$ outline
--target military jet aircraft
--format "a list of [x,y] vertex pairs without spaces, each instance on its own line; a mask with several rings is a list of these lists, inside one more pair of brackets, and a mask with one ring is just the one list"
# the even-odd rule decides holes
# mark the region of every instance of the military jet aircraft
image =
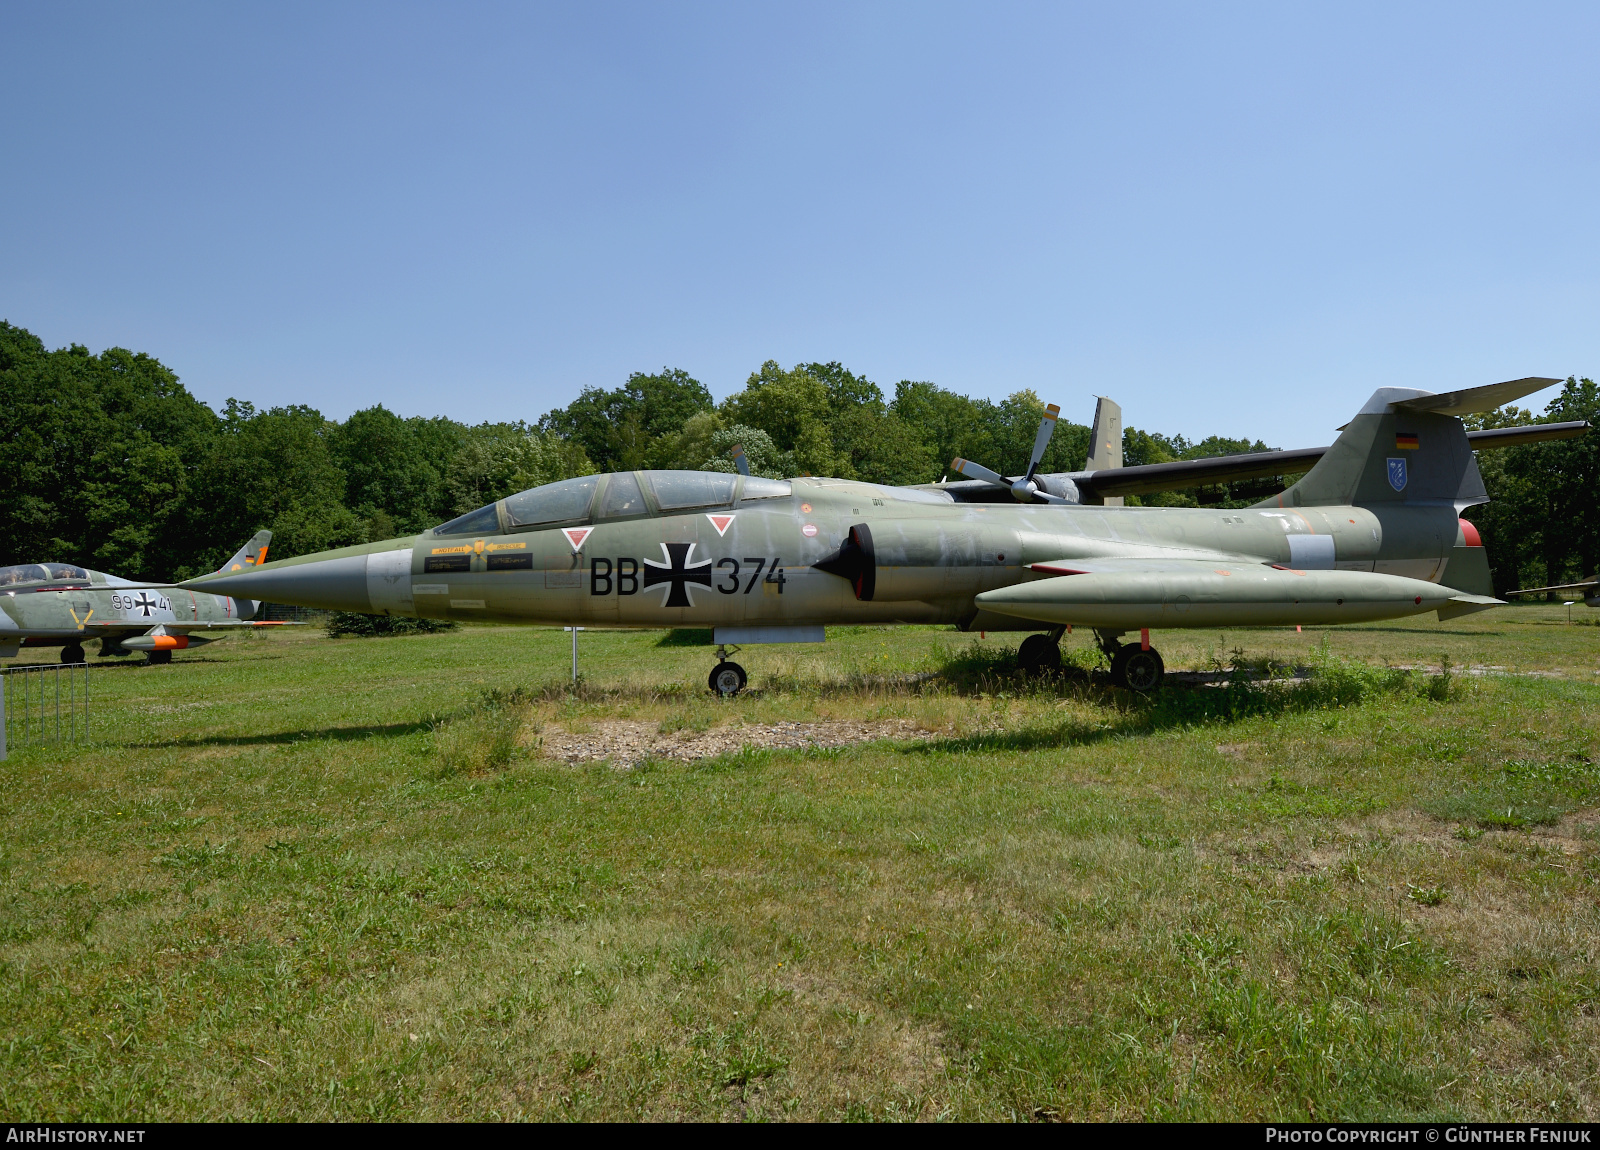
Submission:
[[[139,583],[70,564],[42,563],[0,567],[0,658],[15,658],[21,647],[62,647],[61,663],[85,663],[84,641],[99,637],[101,656],[125,656],[134,651],[145,651],[150,664],[170,663],[173,652],[213,641],[192,632],[280,624],[253,621],[260,602],[177,589],[173,584]],[[272,533],[262,530],[220,569],[222,573],[240,572],[264,561]]]
[[[541,625],[712,628],[718,661],[708,683],[718,694],[734,695],[747,681],[728,649],[761,642],[821,642],[826,624],[954,624],[966,630],[1034,630],[1018,654],[1025,667],[1059,665],[1058,640],[1069,625],[1093,629],[1117,683],[1141,691],[1159,685],[1164,667],[1149,633],[1164,628],[1365,622],[1436,611],[1441,619],[1497,605],[1479,537],[1460,512],[1488,500],[1460,414],[1492,409],[1559,380],[1530,378],[1443,394],[1380,388],[1292,488],[1246,510],[1116,506],[1086,501],[1086,490],[1113,498],[1146,482],[1169,488],[1293,470],[1293,451],[1239,456],[1232,469],[1216,460],[1187,461],[1154,479],[1149,468],[1113,468],[1051,476],[1035,474],[1054,423],[1053,409],[1040,432],[1026,476],[1011,478],[957,460],[964,481],[902,488],[811,476],[780,481],[739,474],[686,471],[636,471],[579,477],[520,492],[415,536],[324,552],[185,582],[183,589],[358,612]],[[1519,442],[1576,432],[1526,427]]]

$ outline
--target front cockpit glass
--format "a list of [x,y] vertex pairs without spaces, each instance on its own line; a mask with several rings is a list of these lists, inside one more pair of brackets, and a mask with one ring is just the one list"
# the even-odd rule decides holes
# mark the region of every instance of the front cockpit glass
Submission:
[[48,573],[43,565],[35,564],[0,567],[0,586],[8,586],[20,584],[46,581],[49,577]]
[[90,577],[87,570],[74,565],[55,563],[18,565],[0,568],[0,587],[32,583],[69,580],[78,581],[88,581]]
[[611,474],[597,517],[618,517],[644,514],[648,511],[643,494],[635,477],[630,471]]
[[746,500],[785,497],[792,493],[792,486],[790,482],[749,476],[745,481],[741,499]]
[[434,535],[474,535],[495,534],[500,531],[496,504],[492,504],[473,511],[440,525],[434,529]]
[[504,502],[507,527],[516,528],[575,520],[585,517],[601,476],[591,475],[562,481],[528,490],[509,497]]
[[668,511],[711,506],[722,506],[732,502],[736,478],[734,474],[679,470],[657,470],[644,473],[655,494],[658,505],[664,511]]

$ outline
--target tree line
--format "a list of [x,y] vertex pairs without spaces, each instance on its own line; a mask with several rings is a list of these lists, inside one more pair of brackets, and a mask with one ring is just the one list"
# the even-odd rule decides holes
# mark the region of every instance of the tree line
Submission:
[[[634,373],[617,389],[587,388],[570,404],[532,420],[467,425],[445,417],[403,417],[375,405],[338,422],[303,404],[262,408],[230,398],[219,413],[194,397],[154,356],[113,348],[95,355],[79,344],[50,351],[30,332],[0,320],[0,565],[58,559],[133,578],[176,579],[212,570],[263,525],[274,530],[274,558],[416,532],[522,489],[596,471],[653,468],[732,470],[731,448],[741,444],[754,473],[776,477],[815,474],[896,485],[937,481],[958,454],[1010,475],[1024,471],[1045,404],[1029,389],[997,402],[966,397],[929,382],[900,381],[891,394],[837,363],[762,364],[741,390],[718,403],[703,385],[681,369]],[[1529,574],[1554,581],[1594,569],[1596,452],[1587,439],[1486,453],[1479,459],[1497,505],[1475,512],[1502,588]],[[1259,440],[1170,436],[1129,427],[1124,430],[1124,460],[1130,465],[1270,449]],[[1478,420],[1483,425],[1596,417],[1596,385],[1574,379],[1541,417],[1510,408]],[[1063,419],[1041,466],[1048,471],[1079,471],[1086,460],[1090,429]],[[1244,506],[1264,493],[1260,484],[1146,496],[1147,504]]]

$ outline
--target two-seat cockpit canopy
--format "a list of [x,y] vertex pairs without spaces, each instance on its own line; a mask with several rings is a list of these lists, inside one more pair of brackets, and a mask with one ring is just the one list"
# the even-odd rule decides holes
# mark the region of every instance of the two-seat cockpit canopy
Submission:
[[92,574],[86,569],[74,565],[58,563],[42,563],[38,564],[24,564],[0,568],[0,589],[39,583],[89,583]]
[[790,482],[728,473],[678,470],[655,470],[589,475],[548,484],[515,494],[433,528],[433,535],[481,535],[509,533],[582,524],[587,522],[728,507],[740,502],[790,496]]

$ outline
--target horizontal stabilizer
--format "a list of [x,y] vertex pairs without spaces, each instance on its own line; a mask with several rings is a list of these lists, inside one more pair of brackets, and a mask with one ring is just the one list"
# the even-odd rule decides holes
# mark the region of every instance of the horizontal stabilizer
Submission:
[[1562,383],[1561,379],[1541,377],[1527,377],[1500,383],[1395,401],[1392,405],[1398,409],[1414,412],[1427,412],[1457,416],[1493,410],[1531,393]]

